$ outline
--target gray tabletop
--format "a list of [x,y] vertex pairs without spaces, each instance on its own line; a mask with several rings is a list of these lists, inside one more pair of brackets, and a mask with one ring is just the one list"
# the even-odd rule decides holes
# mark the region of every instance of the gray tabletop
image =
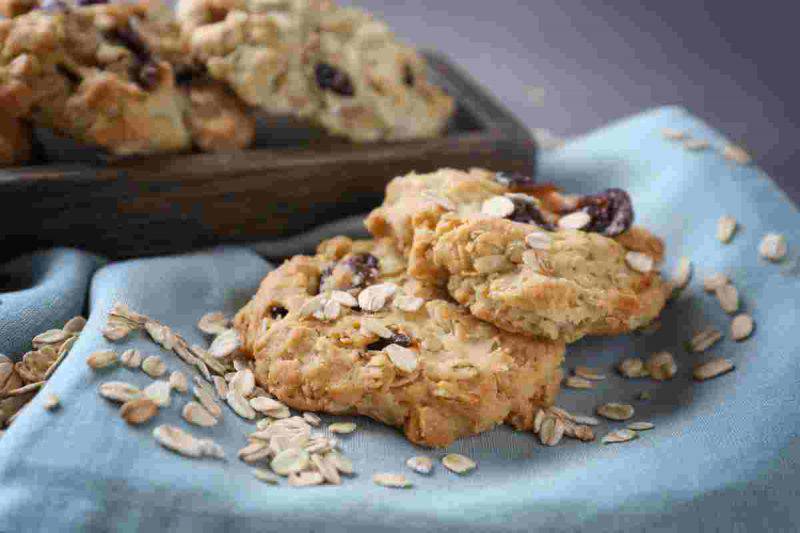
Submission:
[[800,184],[794,178],[800,171],[800,152],[797,148],[800,131],[800,77],[795,72],[787,45],[797,33],[796,20],[787,1],[758,8],[749,2],[711,1],[644,2],[605,0],[465,0],[361,0],[354,2],[384,17],[398,34],[419,46],[439,49],[473,75],[531,128],[545,128],[562,135],[578,134],[651,106],[679,103],[751,151],[758,164],[785,188],[797,203],[800,199]]

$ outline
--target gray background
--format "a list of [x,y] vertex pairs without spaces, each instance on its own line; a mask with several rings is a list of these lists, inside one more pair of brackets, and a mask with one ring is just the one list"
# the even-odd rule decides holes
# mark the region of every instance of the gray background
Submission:
[[724,133],[747,148],[760,166],[785,188],[797,203],[800,199],[800,185],[794,177],[800,172],[800,154],[797,149],[800,132],[800,80],[796,58],[797,17],[791,1],[769,2],[661,0],[493,0],[360,0],[354,3],[384,17],[400,36],[420,46],[441,50],[491,91],[531,128],[546,128],[564,136],[581,133],[648,107],[679,103]]

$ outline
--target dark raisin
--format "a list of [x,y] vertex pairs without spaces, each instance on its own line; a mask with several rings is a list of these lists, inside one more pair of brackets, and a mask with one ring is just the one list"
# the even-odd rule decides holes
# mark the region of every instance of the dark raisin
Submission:
[[78,6],[83,6],[100,5],[109,3],[109,1],[107,0],[77,0],[76,2]]
[[516,172],[512,173],[498,172],[494,175],[494,180],[498,183],[506,187],[513,189],[523,189],[534,186],[535,184],[533,177]]
[[378,351],[385,349],[389,344],[396,344],[403,347],[410,347],[412,343],[412,339],[407,335],[400,333],[394,333],[389,339],[381,338],[367,346],[367,350]]
[[584,227],[584,231],[600,233],[607,236],[616,236],[630,228],[634,219],[634,212],[630,196],[623,189],[613,188],[597,194],[584,196],[579,200],[578,207],[591,216],[591,220],[588,225]]
[[205,74],[204,70],[202,67],[195,65],[175,65],[174,67],[175,75],[174,73],[176,85],[180,86],[184,86],[188,85],[197,79],[202,78]]
[[128,25],[124,27],[112,29],[109,33],[108,37],[124,46],[135,55],[138,60],[142,63],[146,63],[152,59],[152,55],[147,46],[139,34]]
[[287,309],[279,305],[274,305],[269,308],[269,313],[272,319],[279,319],[285,317],[288,313]]
[[56,70],[62,75],[66,78],[71,85],[76,86],[80,84],[82,80],[81,76],[66,65],[60,63],[56,65]]
[[324,90],[330,90],[340,95],[349,97],[354,95],[354,89],[351,81],[348,75],[340,70],[326,63],[320,63],[316,65],[315,72],[316,80],[319,87]]
[[524,197],[521,195],[509,196],[514,205],[514,211],[508,218],[513,221],[530,224],[532,223],[546,230],[551,231],[555,229],[554,225],[545,218],[537,206],[533,198]]
[[354,254],[343,263],[354,271],[352,287],[365,287],[373,283],[379,274],[379,259],[371,254]]
[[409,65],[406,65],[404,69],[404,82],[408,87],[413,87],[415,83],[415,76],[413,71]]
[[146,90],[150,90],[157,87],[159,79],[159,70],[157,65],[152,61],[147,61],[147,62],[134,66],[134,70],[132,76],[141,87]]

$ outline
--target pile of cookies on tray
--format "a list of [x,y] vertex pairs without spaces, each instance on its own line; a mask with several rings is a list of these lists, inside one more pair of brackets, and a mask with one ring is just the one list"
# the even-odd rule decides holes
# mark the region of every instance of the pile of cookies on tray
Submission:
[[451,98],[427,80],[426,63],[416,50],[398,41],[384,22],[357,8],[341,7],[328,0],[180,0],[174,10],[156,0],[143,0],[134,4],[112,4],[99,0],[41,0],[0,0],[0,11],[8,18],[0,21],[0,164],[22,163],[30,156],[31,126],[47,128],[77,141],[121,155],[182,151],[193,147],[205,151],[242,149],[254,142],[256,112],[290,115],[313,122],[330,132],[360,142],[439,136],[455,108]]
[[[524,176],[477,169],[466,171],[443,169],[436,172],[398,177],[389,183],[384,201],[365,221],[373,239],[361,241],[339,236],[321,243],[315,256],[295,256],[267,275],[254,297],[238,313],[233,323],[242,336],[244,351],[254,358],[258,384],[289,406],[300,410],[365,415],[401,429],[414,443],[438,447],[505,423],[519,430],[535,430],[559,393],[566,345],[587,335],[621,335],[650,324],[664,307],[670,288],[657,271],[665,250],[662,241],[644,228],[633,225],[634,211],[630,196],[620,188],[587,195],[567,195]],[[585,438],[573,424],[570,437]]]

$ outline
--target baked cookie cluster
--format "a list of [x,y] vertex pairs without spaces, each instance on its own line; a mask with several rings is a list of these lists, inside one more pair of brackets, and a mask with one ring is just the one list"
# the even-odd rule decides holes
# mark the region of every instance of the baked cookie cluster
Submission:
[[402,429],[411,442],[431,446],[446,446],[455,439],[507,423],[520,430],[533,430],[537,413],[552,406],[560,385],[565,344],[584,336],[627,333],[656,319],[666,300],[666,286],[656,270],[664,251],[660,239],[634,224],[632,200],[624,191],[613,189],[591,196],[565,196],[552,186],[535,185],[530,179],[477,169],[465,172],[445,169],[429,174],[397,177],[388,185],[385,201],[365,221],[374,239],[357,241],[341,236],[321,243],[315,256],[295,256],[267,275],[253,299],[237,314],[234,322],[243,339],[244,351],[255,359],[256,376],[261,386],[292,407],[303,410],[365,415]]
[[0,9],[8,18],[0,22],[0,164],[25,161],[30,149],[30,123],[119,155],[182,151],[193,147],[206,151],[241,149],[253,143],[256,110],[307,118],[334,133],[359,142],[439,135],[453,110],[452,99],[426,80],[426,64],[415,50],[400,43],[384,24],[361,10],[341,7],[324,0],[292,0],[264,2],[217,0],[181,0],[175,11],[155,0],[143,0],[134,4],[49,0],[40,4],[26,0],[2,0]]

